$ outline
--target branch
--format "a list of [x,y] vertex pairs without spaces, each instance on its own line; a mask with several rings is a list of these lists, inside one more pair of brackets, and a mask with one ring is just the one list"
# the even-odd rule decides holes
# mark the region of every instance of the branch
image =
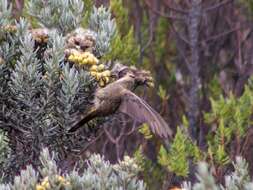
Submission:
[[159,10],[154,9],[147,1],[148,0],[144,0],[144,2],[148,7],[150,10],[156,14],[158,14],[158,15],[166,18],[180,20],[185,20],[183,19],[185,18],[176,16],[170,15],[168,15],[159,11]]
[[106,126],[103,126],[103,128],[109,140],[114,144],[118,143],[117,142],[111,135],[106,128]]
[[184,10],[180,8],[171,7],[167,1],[165,0],[163,0],[163,1],[167,8],[171,9],[173,11],[183,14],[187,14],[190,12],[188,10]]
[[237,27],[239,28],[234,28],[230,30],[224,32],[213,36],[209,38],[206,40],[204,41],[208,42],[214,40],[216,40],[222,37],[234,32],[238,30],[242,29],[242,27]]
[[145,50],[145,49],[149,47],[152,42],[154,37],[153,36],[153,32],[154,32],[153,28],[155,27],[153,27],[154,23],[154,18],[152,15],[151,20],[149,26],[149,38],[145,46],[141,48],[141,52],[142,54]]
[[205,12],[206,10],[206,12],[214,10],[226,5],[227,4],[231,3],[234,1],[232,0],[225,0],[213,6],[207,7],[209,8],[204,9]]
[[104,131],[101,131],[103,132],[99,132],[101,133],[84,147],[86,148],[82,148],[82,151],[81,149],[79,154],[82,155],[87,149],[88,147],[89,149],[89,146],[96,142],[104,133]]
[[171,24],[172,26],[172,31],[184,42],[189,45],[190,45],[190,42],[185,38],[187,37],[182,36],[176,29],[173,23]]
[[133,126],[132,126],[130,131],[129,131],[124,135],[128,136],[132,134],[136,131],[136,121],[134,121]]
[[[181,51],[180,47],[176,46],[177,49],[179,53],[183,58],[186,64],[188,69],[190,68],[190,62],[189,61],[182,50]],[[182,36],[181,37],[179,33],[178,33],[172,23],[172,32],[174,32],[176,36],[178,36],[179,39],[183,41],[189,45],[191,43],[189,41],[185,39],[184,41],[184,38]]]

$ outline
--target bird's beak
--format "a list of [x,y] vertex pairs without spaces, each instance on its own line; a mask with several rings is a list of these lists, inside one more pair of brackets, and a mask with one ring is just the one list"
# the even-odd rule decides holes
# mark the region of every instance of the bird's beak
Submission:
[[145,84],[149,87],[153,88],[154,87],[154,83],[152,82],[148,82]]
[[153,88],[154,86],[154,81],[152,77],[148,77],[145,82],[145,84],[149,87]]

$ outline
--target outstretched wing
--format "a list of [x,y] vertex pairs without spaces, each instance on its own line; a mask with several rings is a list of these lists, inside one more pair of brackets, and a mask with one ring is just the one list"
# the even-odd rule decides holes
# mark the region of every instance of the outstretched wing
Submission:
[[130,91],[129,90],[125,90],[124,94],[122,97],[122,101],[118,111],[124,113],[128,115],[134,119],[142,123],[147,123],[150,127],[153,133],[165,138],[173,136],[172,135],[172,131],[162,117],[150,106],[142,99]]

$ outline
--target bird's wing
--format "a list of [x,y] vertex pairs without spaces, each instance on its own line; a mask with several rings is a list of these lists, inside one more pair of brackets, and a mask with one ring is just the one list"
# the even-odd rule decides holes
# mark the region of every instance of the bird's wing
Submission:
[[172,135],[172,131],[162,117],[150,106],[142,99],[130,91],[129,90],[125,90],[123,94],[121,103],[119,108],[118,111],[124,113],[128,115],[134,119],[142,123],[147,123],[150,127],[152,131],[153,132],[158,135],[165,138],[173,136]]

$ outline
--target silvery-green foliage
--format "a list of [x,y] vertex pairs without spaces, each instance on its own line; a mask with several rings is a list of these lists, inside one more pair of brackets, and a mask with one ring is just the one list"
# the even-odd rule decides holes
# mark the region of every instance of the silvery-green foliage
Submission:
[[1,184],[0,186],[0,190],[11,190],[10,186],[9,185]]
[[250,183],[246,184],[244,188],[246,189],[244,190],[252,190],[253,188],[253,183]]
[[[87,141],[85,134],[81,134],[76,141],[74,137],[66,135],[70,123],[74,117],[75,113],[83,111],[87,104],[87,96],[92,94],[89,86],[92,82],[88,76],[87,71],[77,71],[74,67],[70,68],[68,63],[64,62],[64,55],[65,39],[56,32],[52,30],[49,35],[49,39],[47,47],[43,50],[39,48],[35,49],[36,46],[29,32],[18,40],[19,45],[17,49],[22,56],[16,58],[15,63],[12,67],[6,68],[7,64],[2,65],[10,74],[10,80],[1,79],[5,75],[0,75],[0,79],[6,84],[7,91],[0,89],[0,93],[4,95],[4,100],[0,102],[1,110],[7,110],[2,114],[5,118],[0,118],[3,128],[7,131],[11,128],[16,133],[6,133],[8,137],[12,138],[10,160],[9,158],[6,173],[8,177],[14,173],[28,161],[36,166],[38,163],[38,156],[42,146],[47,146],[50,148],[62,153],[61,158],[65,158],[64,153],[77,147],[82,148]],[[8,109],[2,109],[9,105]],[[16,146],[22,141],[22,145]],[[38,57],[38,52],[42,53]]]
[[206,163],[202,162],[198,164],[198,171],[197,178],[199,182],[195,184],[194,183],[193,190],[204,190],[208,189],[213,190],[219,190],[219,187],[215,184],[215,180],[208,169],[208,165]]
[[236,161],[233,165],[235,169],[235,171],[231,174],[225,177],[225,187],[222,187],[222,189],[227,190],[225,189],[232,190],[240,190],[245,189],[250,186],[250,177],[248,171],[248,165],[245,159],[244,159],[240,157],[236,157]]
[[50,32],[49,30],[49,38],[47,50],[48,49],[50,50],[49,54],[52,55],[49,57],[55,59],[55,61],[59,62],[63,61],[64,57],[65,38],[55,30],[51,30]]
[[60,32],[64,33],[65,34],[76,28],[80,26],[81,20],[83,15],[84,5],[82,0],[50,0],[46,1],[36,0],[32,0],[28,2],[27,9],[29,14],[37,19],[38,22],[41,26],[49,28],[55,28]]
[[3,38],[1,42],[1,34],[0,35],[0,56],[4,59],[8,66],[9,63],[15,61],[13,60],[16,56],[16,55],[20,54],[19,43],[20,45],[20,39],[27,33],[29,25],[26,19],[21,18],[19,22],[15,22],[16,30],[16,32],[14,33],[5,33],[2,37]]
[[75,170],[69,173],[65,173],[64,177],[59,169],[58,169],[54,153],[50,156],[48,149],[43,149],[40,156],[41,166],[39,170],[37,171],[30,166],[27,167],[26,170],[21,171],[20,176],[16,176],[13,184],[0,185],[0,190],[21,190],[34,189],[39,183],[38,176],[42,176],[43,179],[48,178],[51,188],[49,189],[59,189],[56,187],[54,187],[54,181],[57,176],[63,176],[66,181],[69,182],[67,189],[78,190],[92,190],[96,189],[98,190],[102,189],[107,190],[116,189],[123,190],[144,190],[146,189],[145,185],[142,181],[137,179],[137,174],[139,170],[134,160],[128,157],[123,160],[116,165],[111,164],[99,155],[93,154],[87,161],[87,168],[83,172],[79,172]]
[[44,61],[45,61],[44,65],[45,77],[43,77],[43,91],[44,95],[42,96],[43,100],[46,124],[48,127],[53,124],[57,124],[54,122],[54,118],[57,117],[56,113],[56,109],[55,105],[58,100],[57,99],[57,95],[60,88],[60,77],[62,70],[61,64],[59,64],[63,61],[64,57],[64,48],[65,42],[63,36],[59,35],[56,31],[52,31],[49,35],[49,40],[48,42],[46,55]]
[[200,162],[198,165],[197,172],[196,177],[197,175],[198,182],[194,184],[191,184],[191,182],[184,182],[182,185],[182,189],[187,190],[208,190],[206,189],[213,190],[220,190],[219,186],[216,185],[215,180],[208,168],[208,167],[207,163],[203,162]]
[[111,14],[110,9],[105,8],[105,7],[102,6],[98,8],[94,7],[89,19],[89,28],[98,33],[96,40],[96,53],[100,56],[104,55],[106,53],[110,50],[110,43],[114,36],[116,31],[116,24],[115,20],[111,18]]
[[104,158],[99,155],[92,155],[87,162],[88,166],[81,177],[78,179],[76,170],[69,175],[70,183],[81,189],[91,190],[96,189],[102,189],[106,190],[115,189],[138,190],[142,190],[146,189],[145,185],[142,180],[138,180],[137,175],[139,169],[134,160],[128,157],[125,157],[124,160],[115,165],[110,164],[109,162],[104,160]]
[[38,174],[33,168],[31,165],[28,165],[25,170],[22,170],[18,176],[15,176],[14,181],[12,184],[1,184],[0,186],[0,190],[27,190],[29,189],[34,190],[38,181]]
[[54,152],[50,156],[49,150],[46,148],[44,148],[41,152],[40,157],[40,161],[42,165],[43,166],[39,169],[40,173],[43,177],[56,175],[57,174],[60,172],[57,167],[55,159],[56,159],[56,156]]
[[14,180],[14,182],[11,186],[10,184],[11,190],[22,190],[35,189],[36,185],[38,181],[38,174],[33,168],[31,165],[28,165],[24,171],[23,169],[20,173],[20,175],[15,177]]
[[[34,51],[34,42],[30,34],[26,34],[25,36],[20,38],[20,44],[19,49],[22,55],[21,56],[15,65],[15,67],[11,74],[9,85],[10,93],[10,97],[8,97],[8,102],[11,106],[6,114],[6,119],[8,123],[15,130],[20,132],[16,134],[22,135],[20,136],[16,135],[16,140],[19,140],[28,146],[34,146],[37,152],[38,153],[34,152],[33,154],[39,154],[41,144],[40,142],[43,135],[41,132],[40,128],[43,127],[42,124],[41,116],[43,113],[40,99],[38,97],[42,90],[42,80],[41,66],[38,59],[36,57],[36,51]],[[27,154],[32,154],[31,152],[25,152],[24,148],[18,149],[17,147],[11,151],[11,157],[9,161],[9,168],[13,168],[9,172],[15,171],[19,166],[25,164],[29,159],[29,157],[23,157]],[[35,142],[34,139],[38,139]]]
[[[34,51],[34,42],[31,35],[27,33],[27,35],[20,39],[21,43],[20,48],[19,48],[22,54],[19,61],[17,61],[16,65],[11,77],[11,82],[10,86],[13,93],[20,102],[21,104],[19,105],[24,105],[29,107],[29,109],[37,108],[36,104],[40,102],[37,102],[33,101],[36,95],[39,91],[42,84],[41,80],[42,76],[41,71],[40,73],[41,67],[39,61],[36,57],[36,51]],[[29,104],[34,103],[34,106]]]
[[[6,136],[4,136],[4,135],[0,130],[0,168],[3,168],[4,165],[6,160],[8,158],[9,150],[10,152],[8,145]],[[1,175],[1,172],[0,174]],[[1,179],[0,180],[1,182]],[[1,178],[1,176],[0,177]]]
[[9,4],[7,0],[0,0],[0,27],[4,25],[10,24],[12,19],[11,20],[12,10],[12,6],[10,5]]
[[[84,148],[87,144],[87,139],[93,132],[85,129],[80,130],[80,134],[71,135],[66,132],[68,128],[80,113],[84,113],[88,107],[96,84],[90,76],[87,70],[77,69],[71,66],[65,58],[64,50],[66,33],[78,26],[81,20],[83,5],[81,0],[54,0],[44,1],[32,0],[27,2],[30,14],[35,16],[40,24],[49,27],[49,37],[47,45],[36,42],[32,39],[32,35],[31,28],[26,20],[21,18],[15,25],[13,32],[6,31],[0,38],[0,55],[3,59],[5,63],[0,65],[0,126],[9,140],[10,153],[3,170],[0,170],[0,177],[4,170],[6,177],[4,181],[13,180],[15,174],[28,163],[32,164],[36,169],[40,166],[39,157],[41,149],[45,146],[54,151],[58,154],[59,161],[64,162],[67,155],[77,152]],[[115,24],[108,11],[103,8],[101,12],[103,20],[96,35],[101,34],[100,41],[97,45],[99,52],[104,52],[108,48],[103,48],[103,42],[108,46],[115,30]],[[123,173],[120,175],[124,182],[128,176]],[[129,184],[135,185],[136,179],[133,178]],[[115,177],[109,179],[117,182]],[[104,34],[105,41],[102,39]],[[3,7],[7,5],[0,4]],[[1,3],[6,1],[0,0]],[[69,167],[64,165],[63,168]],[[72,15],[69,17],[65,15]],[[3,188],[10,188],[6,186]],[[46,161],[41,164],[47,163]]]
[[182,186],[182,190],[192,190],[192,186],[191,182],[183,182]]
[[63,68],[62,74],[61,87],[59,101],[61,105],[59,110],[60,114],[64,119],[62,125],[67,127],[70,126],[71,122],[71,121],[68,120],[71,119],[74,112],[73,107],[79,91],[79,82],[78,73],[76,69],[74,67],[70,68],[68,64]]
[[233,163],[234,168],[234,172],[233,172],[229,175],[225,176],[225,185],[217,185],[214,178],[211,173],[208,169],[208,165],[206,163],[202,162],[198,165],[198,170],[197,177],[198,181],[197,183],[193,185],[189,182],[184,182],[181,187],[185,190],[204,190],[208,189],[213,190],[251,190],[253,187],[253,182],[249,180],[251,179],[250,178],[248,170],[248,165],[245,159],[241,158],[242,157],[237,157],[235,163]]
[[25,19],[24,18],[20,18],[19,22],[16,21],[15,23],[17,28],[17,31],[15,33],[15,37],[20,39],[21,38],[27,34],[28,30],[28,29],[30,26],[29,22]]

